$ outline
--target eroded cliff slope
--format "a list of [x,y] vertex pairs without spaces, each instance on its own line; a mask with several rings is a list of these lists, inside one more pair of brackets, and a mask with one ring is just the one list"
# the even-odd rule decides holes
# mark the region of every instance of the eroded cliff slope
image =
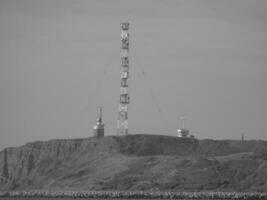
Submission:
[[109,136],[101,138],[92,138],[61,140],[53,140],[45,142],[33,142],[20,147],[6,149],[0,152],[0,190],[46,189],[59,190],[147,190],[153,189],[168,190],[229,190],[252,191],[267,191],[267,143],[263,141],[246,141],[242,143],[238,141],[221,141],[188,139],[157,135],[130,135],[126,136]]

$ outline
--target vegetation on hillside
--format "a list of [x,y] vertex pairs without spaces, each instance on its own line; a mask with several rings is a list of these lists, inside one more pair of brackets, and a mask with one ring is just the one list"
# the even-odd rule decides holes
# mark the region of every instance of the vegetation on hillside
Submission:
[[202,140],[155,135],[129,135],[127,136],[109,136],[101,138],[93,138],[65,140],[53,140],[46,142],[39,142],[29,143],[21,147],[13,148],[8,148],[0,153],[0,190],[22,190],[35,189],[64,190],[81,190],[108,191],[112,190],[123,191],[193,191],[238,191],[247,192],[252,191],[267,192],[267,174],[266,141],[236,141],[226,140],[222,141]]

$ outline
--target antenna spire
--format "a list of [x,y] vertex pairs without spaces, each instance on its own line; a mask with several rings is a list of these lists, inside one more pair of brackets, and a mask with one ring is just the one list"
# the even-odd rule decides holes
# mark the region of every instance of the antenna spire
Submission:
[[97,120],[101,125],[102,121],[102,107],[99,107],[99,109],[98,113],[99,111],[98,116],[98,120]]
[[185,129],[185,123],[186,117],[180,117],[180,121],[182,126],[182,129]]

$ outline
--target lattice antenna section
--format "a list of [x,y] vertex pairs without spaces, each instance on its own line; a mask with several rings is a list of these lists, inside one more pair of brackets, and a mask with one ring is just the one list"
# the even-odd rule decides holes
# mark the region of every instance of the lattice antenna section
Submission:
[[130,100],[128,87],[129,69],[129,24],[130,23],[126,22],[125,23],[121,23],[121,51],[120,58],[121,56],[120,86],[120,95],[118,111],[117,132],[120,135],[127,135],[128,133],[128,107]]

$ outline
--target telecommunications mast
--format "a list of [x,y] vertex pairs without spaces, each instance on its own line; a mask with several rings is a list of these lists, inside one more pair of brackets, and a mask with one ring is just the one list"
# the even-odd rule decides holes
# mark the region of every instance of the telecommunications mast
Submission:
[[128,114],[129,94],[127,81],[129,77],[129,31],[128,33],[129,27],[129,23],[127,22],[123,22],[125,23],[121,23],[121,42],[122,40],[121,47],[121,51],[120,55],[121,59],[120,83],[120,94],[118,112],[117,131],[118,135],[127,135],[128,133]]

